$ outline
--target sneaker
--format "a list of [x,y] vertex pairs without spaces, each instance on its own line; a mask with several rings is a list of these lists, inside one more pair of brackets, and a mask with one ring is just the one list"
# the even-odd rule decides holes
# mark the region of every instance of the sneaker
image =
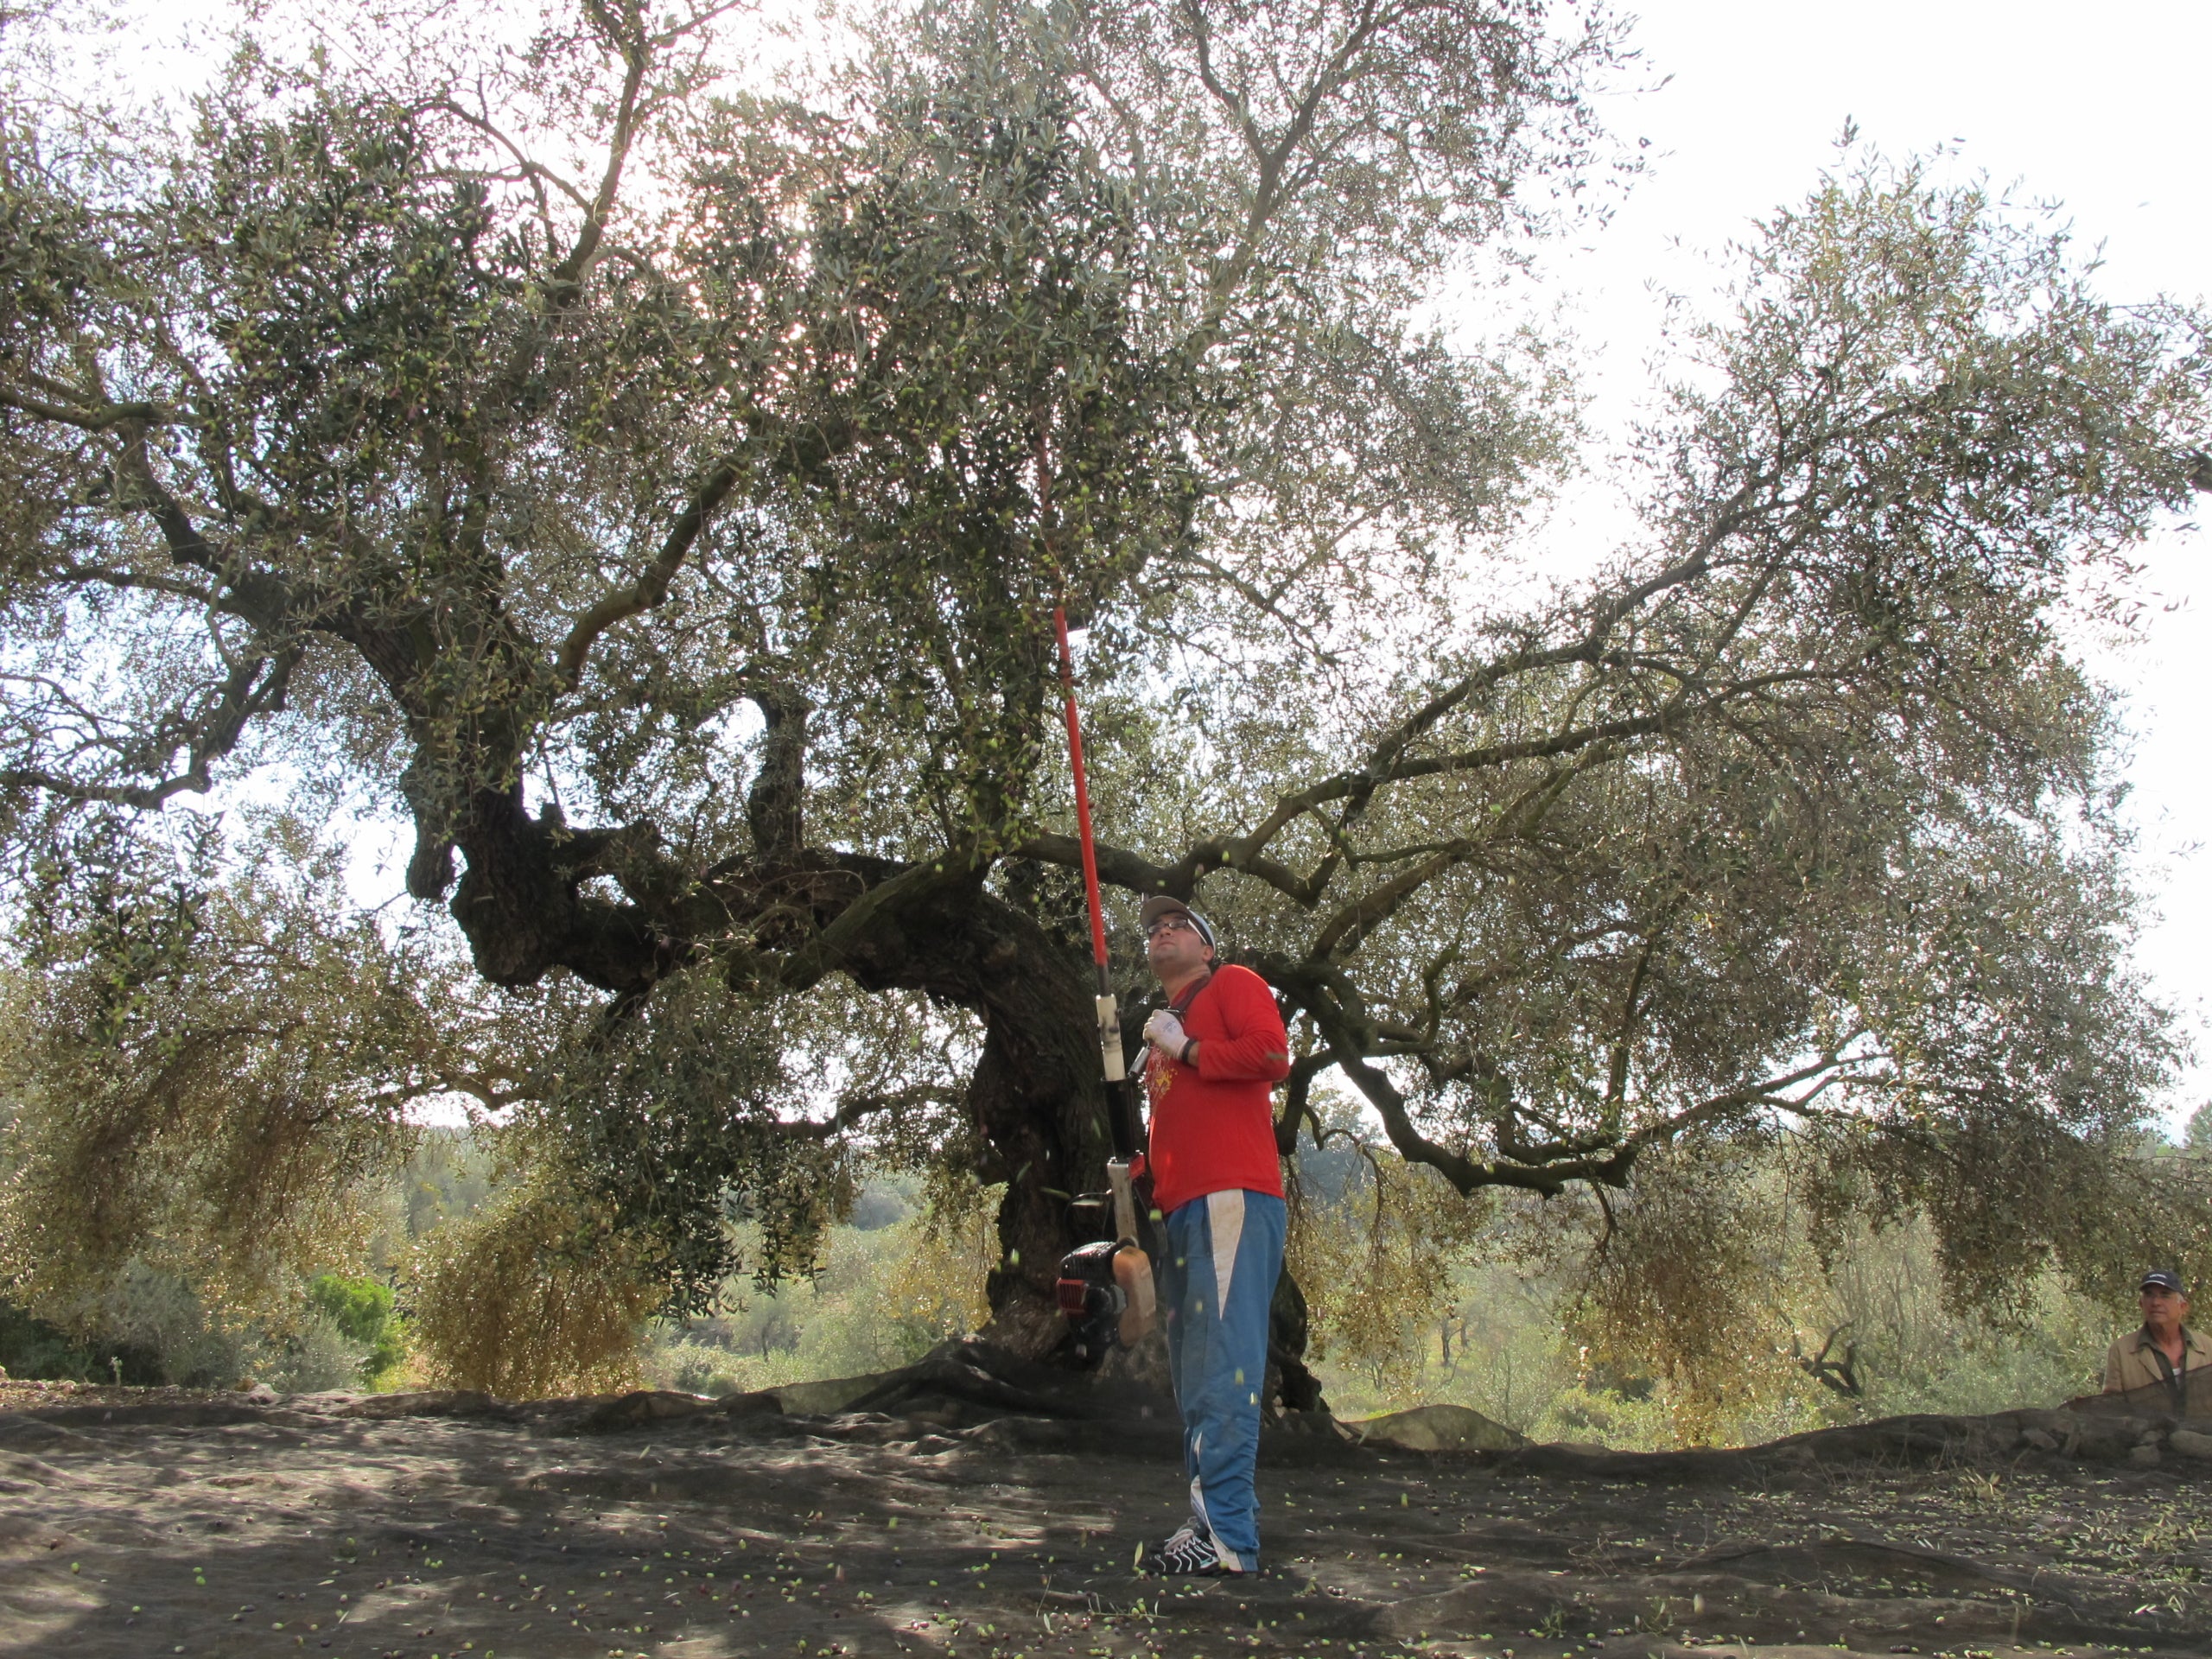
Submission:
[[1195,1515],[1188,1517],[1160,1548],[1166,1549],[1188,1546],[1194,1541],[1211,1542],[1210,1534]]
[[1224,1563],[1211,1538],[1192,1522],[1186,1522],[1179,1530],[1141,1560],[1141,1572],[1157,1576],[1242,1576],[1242,1570]]

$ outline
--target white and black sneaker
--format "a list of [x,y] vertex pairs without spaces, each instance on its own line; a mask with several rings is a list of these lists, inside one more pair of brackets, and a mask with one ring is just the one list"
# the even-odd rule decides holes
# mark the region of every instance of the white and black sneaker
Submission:
[[1154,1576],[1241,1576],[1243,1569],[1224,1560],[1210,1536],[1193,1521],[1187,1521],[1179,1530],[1141,1560],[1141,1571]]

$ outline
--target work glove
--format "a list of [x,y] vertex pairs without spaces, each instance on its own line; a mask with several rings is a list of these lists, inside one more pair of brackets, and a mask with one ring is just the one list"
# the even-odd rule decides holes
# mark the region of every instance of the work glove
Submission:
[[1144,1030],[1145,1040],[1157,1049],[1173,1058],[1179,1058],[1188,1038],[1179,1018],[1170,1010],[1162,1009],[1154,1012],[1148,1019]]

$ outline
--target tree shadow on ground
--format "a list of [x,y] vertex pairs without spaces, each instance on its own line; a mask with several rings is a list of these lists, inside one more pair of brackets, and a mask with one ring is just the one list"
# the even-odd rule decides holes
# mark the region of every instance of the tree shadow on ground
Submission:
[[952,1345],[902,1373],[718,1402],[666,1394],[511,1405],[470,1395],[259,1399],[123,1389],[9,1394],[0,1429],[0,1653],[265,1655],[302,1652],[372,1659],[754,1655],[1210,1656],[1236,1653],[1643,1656],[1718,1643],[1753,1653],[2202,1650],[2212,1625],[2200,1464],[2166,1421],[2108,1410],[1889,1420],[1740,1451],[1639,1455],[1565,1447],[1428,1453],[1351,1441],[1325,1420],[1294,1421],[1263,1437],[1262,1483],[1268,1569],[1254,1580],[1161,1583],[1135,1575],[1133,1555],[1177,1522],[1184,1507],[1173,1411],[1157,1396],[1020,1367],[979,1344]]

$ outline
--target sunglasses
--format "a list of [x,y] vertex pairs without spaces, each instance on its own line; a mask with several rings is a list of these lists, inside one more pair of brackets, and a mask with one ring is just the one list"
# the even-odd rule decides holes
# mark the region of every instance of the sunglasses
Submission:
[[1165,931],[1197,931],[1195,925],[1185,917],[1179,915],[1169,915],[1158,919],[1145,927],[1144,937],[1148,940]]

